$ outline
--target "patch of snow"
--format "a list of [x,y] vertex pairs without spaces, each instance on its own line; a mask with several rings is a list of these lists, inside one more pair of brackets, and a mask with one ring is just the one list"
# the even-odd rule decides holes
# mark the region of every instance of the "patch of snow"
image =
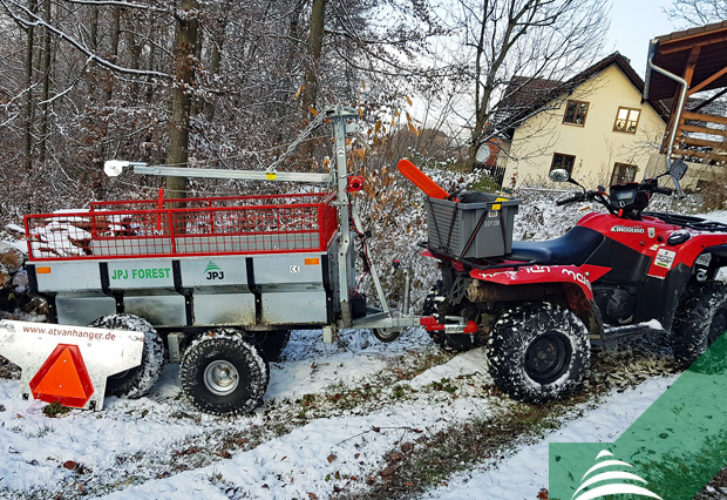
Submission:
[[636,387],[620,393],[610,393],[596,409],[587,410],[583,416],[568,423],[560,429],[550,433],[537,443],[521,446],[504,460],[500,461],[487,460],[474,472],[461,474],[449,480],[447,487],[439,487],[427,493],[426,498],[450,499],[455,500],[471,497],[474,492],[487,492],[488,500],[515,500],[536,498],[541,488],[548,488],[548,443],[553,442],[614,442],[679,376],[673,376],[650,379]]
[[485,378],[485,383],[491,383],[493,382],[488,372],[488,366],[485,347],[481,347],[460,354],[443,364],[431,368],[406,383],[413,388],[420,388],[446,378],[451,379],[461,376],[479,374]]
[[[230,459],[191,471],[183,472],[169,479],[153,480],[110,494],[107,498],[126,499],[130,498],[157,499],[182,498],[188,491],[215,492],[207,486],[214,477],[224,480],[226,488],[234,488],[239,498],[307,498],[309,493],[315,493],[320,499],[332,495],[334,484],[340,485],[348,481],[343,477],[354,476],[361,478],[362,470],[376,470],[381,464],[383,455],[398,443],[415,440],[418,436],[430,434],[476,416],[485,416],[489,412],[486,403],[473,399],[458,399],[447,403],[431,404],[425,401],[412,404],[403,404],[370,414],[319,419],[249,451],[236,454]],[[342,480],[335,480],[336,471],[341,476]]]

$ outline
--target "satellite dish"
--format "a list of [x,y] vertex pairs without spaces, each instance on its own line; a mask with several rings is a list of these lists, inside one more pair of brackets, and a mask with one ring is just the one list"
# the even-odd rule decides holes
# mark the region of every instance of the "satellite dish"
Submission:
[[483,164],[488,167],[496,166],[498,154],[502,148],[502,142],[499,138],[493,137],[481,145],[476,153],[475,160],[478,163]]
[[489,158],[490,154],[489,143],[483,143],[479,148],[476,153],[475,160],[479,163],[483,163]]

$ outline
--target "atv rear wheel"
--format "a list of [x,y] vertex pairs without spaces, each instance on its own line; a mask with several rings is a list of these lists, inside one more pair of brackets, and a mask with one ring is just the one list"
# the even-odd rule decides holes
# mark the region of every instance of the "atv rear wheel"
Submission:
[[518,306],[505,311],[497,321],[488,340],[488,353],[489,371],[499,389],[516,399],[532,403],[539,403],[567,395],[582,383],[590,362],[589,330],[569,309],[556,305],[544,303]]
[[139,366],[108,377],[106,387],[106,395],[110,395],[135,399],[146,395],[160,377],[163,365],[163,342],[154,328],[146,319],[130,314],[111,314],[95,320],[90,326],[112,329],[141,332],[144,334],[144,343],[141,362]]
[[727,285],[720,282],[705,282],[692,285],[684,293],[684,297],[677,309],[672,330],[673,334],[672,348],[676,362],[682,367],[687,368],[701,355],[706,351],[709,346],[727,330]]
[[234,414],[250,412],[261,403],[269,381],[269,370],[267,362],[260,354],[255,346],[245,341],[239,332],[227,328],[208,332],[192,342],[185,351],[180,364],[179,374],[182,387],[186,395],[196,407],[205,412],[217,414]]

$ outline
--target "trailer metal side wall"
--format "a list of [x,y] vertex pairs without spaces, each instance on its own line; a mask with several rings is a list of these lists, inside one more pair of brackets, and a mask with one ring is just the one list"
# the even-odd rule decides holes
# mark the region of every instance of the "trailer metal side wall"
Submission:
[[334,288],[337,278],[336,266],[328,265],[337,250],[335,243],[325,252],[142,259],[119,259],[79,261],[47,261],[30,267],[29,271],[34,274],[38,292],[54,298],[58,323],[85,325],[104,315],[120,312],[139,315],[156,326],[171,327],[226,325],[329,324],[334,316]]

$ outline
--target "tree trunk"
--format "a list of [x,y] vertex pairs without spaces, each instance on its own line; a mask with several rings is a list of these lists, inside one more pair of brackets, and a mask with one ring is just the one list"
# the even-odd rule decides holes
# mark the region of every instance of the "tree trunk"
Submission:
[[[216,28],[214,36],[210,38],[209,75],[213,76],[219,73],[220,69],[227,25],[228,21],[229,3],[226,2],[223,6],[225,9],[225,13]],[[213,121],[216,109],[216,96],[205,101],[203,112],[209,124]]]
[[[303,122],[306,123],[311,119],[312,115],[308,108],[315,106],[318,95],[318,79],[317,79],[323,39],[323,32],[325,20],[325,7],[328,0],[313,0],[311,15],[311,22],[305,62],[306,67],[302,103]],[[304,143],[301,149],[302,159],[302,166],[307,165],[312,165],[313,149],[313,143],[309,141]]]
[[317,99],[318,89],[318,85],[317,76],[322,47],[326,0],[313,0],[311,15],[311,24],[307,47],[306,60],[306,68],[303,95],[303,115],[306,120],[310,117],[309,106],[315,105]]
[[[177,13],[177,19],[175,33],[175,78],[171,104],[171,116],[169,132],[169,142],[166,163],[171,165],[186,166],[188,159],[188,154],[190,119],[190,113],[192,100],[191,91],[194,83],[195,69],[194,57],[196,49],[198,22],[195,13],[190,16],[190,10],[197,10],[199,6],[197,0],[182,0],[181,11]],[[181,177],[168,177],[166,183],[166,198],[180,198],[186,195],[186,179]]]
[[[40,65],[41,74],[43,79],[41,113],[40,154],[39,158],[42,165],[45,161],[46,155],[46,146],[49,127],[49,105],[47,102],[49,98],[50,77],[51,69],[51,35],[48,30],[44,30],[43,37],[43,48]],[[44,19],[46,23],[51,24],[51,0],[44,0]]]
[[[26,29],[27,39],[25,65],[26,81],[25,112],[24,135],[24,142],[25,164],[26,170],[31,171],[33,163],[32,155],[33,143],[33,123],[34,119],[33,84],[34,54],[35,50],[34,41],[34,29],[32,24]],[[28,5],[29,8],[34,14],[37,10],[37,0],[29,0]]]
[[[110,45],[108,59],[113,63],[118,64],[118,51],[120,31],[120,26],[121,10],[119,6],[114,6],[112,10],[111,28],[110,37]],[[110,71],[107,71],[107,79],[104,91],[104,101],[107,105],[113,96],[113,76]]]
[[[195,44],[194,57],[198,63],[202,61],[202,47],[204,42],[203,31],[202,29],[198,29]],[[198,115],[202,110],[201,103],[199,99],[193,99],[191,103],[190,117],[194,117]]]

